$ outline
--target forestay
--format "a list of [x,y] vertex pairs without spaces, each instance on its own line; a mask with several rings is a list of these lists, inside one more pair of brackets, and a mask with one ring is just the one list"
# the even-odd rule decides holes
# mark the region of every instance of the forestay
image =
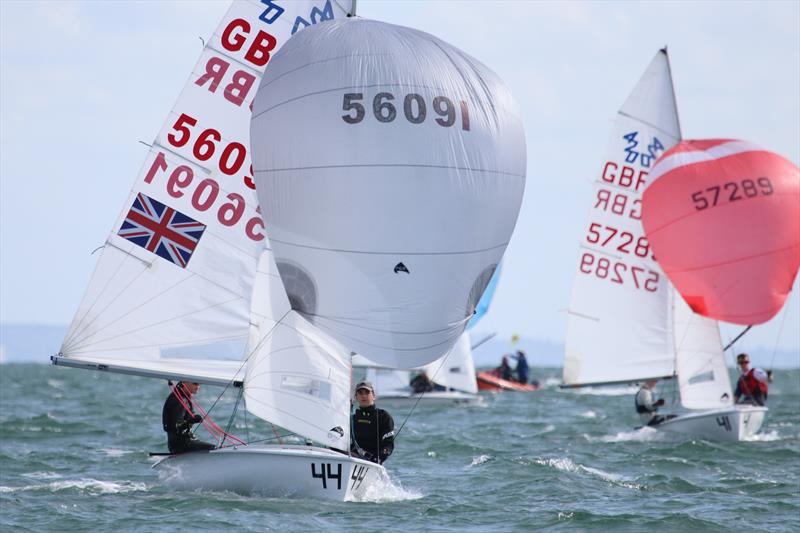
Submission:
[[448,351],[464,329],[505,250],[516,221],[525,183],[526,153],[522,123],[511,95],[496,75],[473,58],[437,38],[415,30],[362,19],[344,19],[324,23],[299,34],[274,56],[254,102],[252,126],[253,154],[259,198],[268,226],[277,264],[293,308],[344,345],[376,363],[395,368],[412,368],[436,360]]
[[84,297],[73,320],[55,363],[148,375],[189,379],[212,383],[225,383],[243,376],[241,361],[248,332],[251,289],[259,257],[268,245],[255,194],[249,154],[250,108],[258,83],[272,55],[296,31],[326,19],[345,17],[353,2],[320,1],[273,2],[235,1],[204,49],[186,85],[154,143],[104,247]]
[[674,355],[670,338],[669,313],[671,288],[654,260],[641,224],[641,197],[649,171],[659,154],[680,140],[681,135],[667,52],[660,50],[618,113],[602,170],[595,184],[589,219],[581,245],[578,269],[573,284],[568,316],[563,377],[564,384],[573,386],[631,381],[671,376],[674,372]]

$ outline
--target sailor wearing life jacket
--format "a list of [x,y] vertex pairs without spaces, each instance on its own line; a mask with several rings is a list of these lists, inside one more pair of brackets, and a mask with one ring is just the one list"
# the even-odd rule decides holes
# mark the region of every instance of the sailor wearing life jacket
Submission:
[[737,356],[737,363],[739,366],[741,374],[738,380],[734,394],[734,399],[736,404],[750,404],[763,406],[767,403],[768,389],[768,376],[761,368],[749,368],[749,357],[746,353],[742,353]]
[[664,399],[662,398],[654,402],[652,392],[656,384],[656,380],[649,380],[640,388],[636,395],[635,400],[636,410],[640,417],[642,424],[646,426],[656,426],[665,420],[665,417],[657,414],[658,407],[665,405]]
[[374,405],[375,399],[374,388],[370,382],[362,381],[356,385],[356,398],[359,404],[352,418],[352,432],[351,452],[367,460],[381,464],[392,454],[394,446],[394,421],[390,414],[384,410],[378,408]]

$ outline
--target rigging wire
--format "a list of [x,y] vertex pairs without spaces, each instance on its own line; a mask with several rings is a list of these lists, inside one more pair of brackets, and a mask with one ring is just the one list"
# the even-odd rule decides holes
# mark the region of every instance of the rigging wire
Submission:
[[[399,436],[402,430],[413,413],[419,403],[427,391],[423,391],[419,396],[409,412],[407,414],[400,427],[395,434],[395,440]],[[444,364],[448,358],[451,352],[448,351],[447,355],[443,358],[433,375],[430,379],[432,381],[441,369]]]
[[775,344],[773,350],[769,367],[769,369],[772,369],[778,346],[781,336],[786,317],[788,314],[788,305],[784,309],[783,317],[782,318],[778,333],[776,337]]

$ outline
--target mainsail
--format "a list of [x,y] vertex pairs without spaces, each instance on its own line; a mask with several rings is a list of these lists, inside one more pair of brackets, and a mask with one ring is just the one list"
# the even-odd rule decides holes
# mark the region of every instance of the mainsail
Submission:
[[731,403],[730,383],[717,322],[694,313],[670,284],[656,263],[641,224],[641,195],[647,184],[648,172],[658,156],[680,141],[680,129],[666,50],[660,50],[621,110],[617,119],[608,158],[596,186],[596,194],[587,233],[582,244],[582,257],[573,287],[568,324],[564,374],[564,384],[573,386],[641,381],[677,375],[682,405],[688,409],[707,409],[723,407]]
[[347,16],[354,2],[306,1],[287,3],[235,1],[203,50],[199,60],[162,129],[157,136],[99,258],[96,268],[55,363],[68,365],[221,384],[244,378],[243,362],[250,321],[250,300],[258,260],[268,243],[256,196],[250,160],[249,133],[252,100],[271,55],[295,32],[319,21]]
[[602,170],[595,184],[593,203],[581,246],[578,270],[574,280],[568,316],[563,379],[565,385],[573,386],[631,381],[672,376],[675,364],[670,322],[671,288],[653,257],[641,224],[641,196],[649,171],[659,154],[679,141],[681,134],[667,52],[660,50],[618,113]]

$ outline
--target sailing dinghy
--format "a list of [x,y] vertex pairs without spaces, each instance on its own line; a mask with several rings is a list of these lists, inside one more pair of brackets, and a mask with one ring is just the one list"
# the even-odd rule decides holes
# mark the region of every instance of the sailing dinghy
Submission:
[[618,114],[601,174],[595,184],[593,203],[581,247],[578,271],[574,280],[568,316],[563,381],[565,387],[619,384],[678,378],[683,412],[658,426],[659,430],[717,440],[742,440],[756,433],[761,428],[767,408],[734,404],[717,322],[693,312],[671,286],[653,257],[641,224],[641,198],[649,172],[659,155],[680,141],[681,134],[667,51],[663,49],[657,53]]
[[[377,365],[362,357],[354,358],[353,364],[366,368],[365,379],[372,382],[381,402],[387,402],[391,404],[418,403],[427,405],[440,404],[474,404],[480,401],[476,379],[469,334],[465,331],[450,351],[442,358],[417,369],[409,370],[388,368]],[[422,393],[414,392],[410,384],[414,372],[425,372],[435,387],[433,390]]]
[[153,146],[99,258],[96,269],[54,364],[167,379],[186,380],[213,385],[243,387],[247,411],[321,446],[263,445],[230,445],[212,451],[169,455],[154,465],[164,480],[176,488],[221,490],[341,500],[360,498],[385,472],[383,466],[347,455],[350,445],[350,352],[291,309],[271,252],[255,194],[249,151],[250,106],[270,56],[294,33],[324,20],[351,16],[354,2],[295,1],[282,7],[270,2],[234,1],[208,44]]
[[[155,465],[168,483],[179,488],[229,490],[341,500],[361,497],[386,475],[382,466],[350,456],[351,355],[355,346],[371,359],[395,362],[406,367],[429,363],[446,354],[468,321],[506,246],[516,221],[525,181],[524,132],[513,100],[495,74],[472,58],[428,34],[373,22],[345,27],[336,23],[353,14],[354,2],[322,0],[285,3],[235,1],[210,41],[153,146],[102,252],[86,292],[54,364],[82,368],[242,388],[247,411],[320,446],[257,445],[240,442],[210,451],[169,455]],[[383,184],[383,191],[359,192],[354,183],[336,183],[339,198],[303,181],[310,168]],[[352,58],[348,68],[375,78],[339,85],[342,58]],[[383,87],[397,91],[402,116],[386,91],[368,95],[374,105],[364,106],[358,89]],[[305,120],[284,104],[306,104],[317,97],[325,101]],[[388,216],[384,211],[413,212],[423,196],[431,207],[410,218]],[[476,205],[494,195],[496,211],[475,217]],[[463,239],[465,222],[482,226],[478,241]],[[310,141],[298,124],[329,136]],[[335,89],[318,91],[303,83],[333,82]],[[449,211],[441,206],[456,193],[462,196]],[[331,28],[305,40],[301,37],[321,26]],[[359,199],[369,206],[348,211],[346,206]],[[265,226],[265,210],[279,217]],[[355,216],[365,212],[374,218],[367,224]],[[361,61],[372,54],[381,61]],[[276,242],[284,251],[273,256]],[[230,436],[221,432],[220,445]]]

